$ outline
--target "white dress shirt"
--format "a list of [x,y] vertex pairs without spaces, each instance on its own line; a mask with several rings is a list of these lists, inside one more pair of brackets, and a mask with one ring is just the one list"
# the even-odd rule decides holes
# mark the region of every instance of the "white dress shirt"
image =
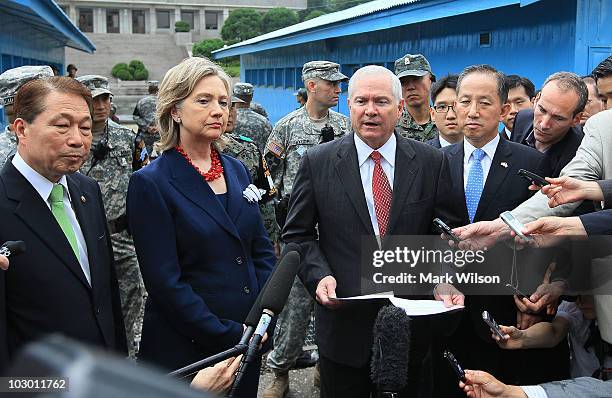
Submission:
[[448,146],[453,144],[447,141],[440,135],[438,137],[440,144],[441,148]]
[[[76,237],[79,254],[79,262],[87,280],[91,286],[91,277],[86,243],[81,229],[72,206],[66,177],[62,176],[58,183],[64,186],[64,206],[66,213]],[[54,183],[50,181],[41,175],[25,162],[18,151],[13,158],[12,163],[16,169],[20,172],[39,194],[51,212],[51,206],[49,202],[49,196],[52,190]]]
[[[354,139],[357,151],[359,169],[367,206],[370,217],[375,234],[379,236],[379,229],[374,206],[372,183],[375,164],[370,155],[375,150],[370,147],[356,134],[354,134]],[[377,150],[381,155],[381,166],[389,181],[389,182],[392,191],[393,189],[394,176],[395,156],[397,143],[395,135],[393,133],[386,143]]]
[[508,128],[504,126],[503,134],[505,134],[508,140],[511,140],[511,137],[512,133]]
[[[483,179],[485,183],[489,172],[496,149],[500,140],[500,136],[496,133],[495,137],[481,148],[485,153],[486,155],[482,158],[481,163],[483,170]],[[466,138],[463,142],[464,148],[464,166],[463,173],[464,191],[467,184],[470,169],[474,160],[472,154],[477,148],[470,144]]]

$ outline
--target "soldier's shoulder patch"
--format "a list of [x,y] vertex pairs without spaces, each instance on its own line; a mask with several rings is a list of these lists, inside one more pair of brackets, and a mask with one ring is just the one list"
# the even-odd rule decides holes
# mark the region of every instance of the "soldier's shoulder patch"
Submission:
[[277,157],[280,158],[283,156],[285,148],[274,140],[270,140],[267,145],[267,149],[273,154]]
[[246,142],[253,143],[254,141],[250,138],[243,135],[239,135],[238,138],[240,140]]

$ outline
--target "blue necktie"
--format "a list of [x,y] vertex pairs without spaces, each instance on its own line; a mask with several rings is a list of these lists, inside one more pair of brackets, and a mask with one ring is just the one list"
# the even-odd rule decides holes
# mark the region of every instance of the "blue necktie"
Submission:
[[481,161],[486,154],[482,149],[475,149],[472,153],[473,162],[472,163],[469,172],[465,192],[466,204],[470,221],[472,224],[484,186],[484,174]]

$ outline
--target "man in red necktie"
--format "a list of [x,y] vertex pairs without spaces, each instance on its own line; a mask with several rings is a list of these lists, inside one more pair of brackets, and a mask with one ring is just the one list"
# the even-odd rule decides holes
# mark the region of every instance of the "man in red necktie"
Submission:
[[[283,232],[283,241],[301,243],[303,264],[300,276],[309,292],[317,300],[316,317],[317,342],[320,354],[321,397],[369,397],[377,390],[369,378],[372,341],[372,327],[381,303],[365,302],[343,307],[333,298],[362,295],[360,268],[362,254],[366,257],[391,235],[423,235],[431,233],[432,220],[437,216],[452,224],[458,211],[447,190],[450,186],[448,164],[443,154],[429,145],[404,138],[394,130],[402,111],[401,83],[395,75],[383,67],[370,65],[356,71],[348,85],[348,102],[353,133],[328,143],[311,148],[303,157],[294,182],[287,219]],[[429,320],[414,318],[411,324],[412,341],[406,391],[417,396],[423,359],[429,347]],[[448,295],[435,297],[450,304],[461,302],[462,296],[449,288]]]

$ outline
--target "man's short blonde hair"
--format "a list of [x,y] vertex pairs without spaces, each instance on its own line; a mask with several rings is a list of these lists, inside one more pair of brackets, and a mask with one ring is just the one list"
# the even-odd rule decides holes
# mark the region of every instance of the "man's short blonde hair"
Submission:
[[161,152],[176,147],[179,142],[179,124],[174,121],[171,114],[174,107],[180,108],[183,100],[191,94],[195,87],[202,78],[209,76],[215,76],[219,77],[225,86],[229,97],[231,94],[231,80],[221,67],[206,58],[194,57],[184,59],[182,62],[170,69],[165,75],[160,85],[157,100],[156,117],[158,124],[161,139],[156,145],[157,151]]

